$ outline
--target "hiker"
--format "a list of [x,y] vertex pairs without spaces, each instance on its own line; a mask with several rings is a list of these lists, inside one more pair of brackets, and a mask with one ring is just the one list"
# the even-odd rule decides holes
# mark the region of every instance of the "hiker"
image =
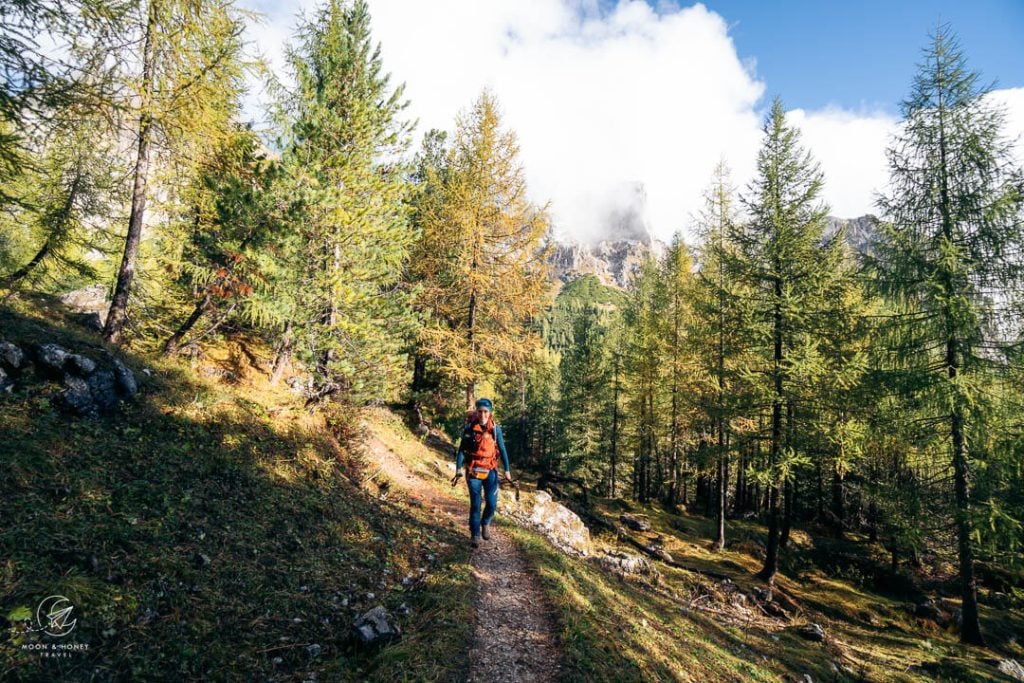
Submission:
[[[489,541],[488,527],[496,511],[498,487],[498,452],[501,456],[505,480],[510,483],[514,483],[510,473],[509,461],[500,426],[493,421],[492,402],[486,398],[481,398],[476,401],[476,410],[468,414],[456,457],[456,473],[452,480],[453,487],[463,475],[464,458],[468,456],[465,473],[471,501],[469,522],[472,548],[479,547],[481,537]],[[481,518],[481,496],[483,492],[486,501]]]

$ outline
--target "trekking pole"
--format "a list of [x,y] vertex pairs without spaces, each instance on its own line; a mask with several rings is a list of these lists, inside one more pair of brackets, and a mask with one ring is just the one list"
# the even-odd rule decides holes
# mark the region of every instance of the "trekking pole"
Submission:
[[515,498],[516,502],[519,502],[520,498],[520,488],[519,484],[517,479],[517,481],[513,482],[515,493]]

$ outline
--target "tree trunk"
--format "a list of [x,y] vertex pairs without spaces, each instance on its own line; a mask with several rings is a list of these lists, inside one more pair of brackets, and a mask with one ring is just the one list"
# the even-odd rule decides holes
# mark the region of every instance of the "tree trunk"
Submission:
[[128,301],[134,277],[141,237],[147,194],[148,172],[153,119],[152,100],[154,73],[156,21],[158,0],[150,0],[144,39],[138,143],[128,229],[123,255],[112,301],[105,323],[103,337],[109,342],[119,345],[127,318]]
[[290,360],[292,349],[292,340],[291,336],[292,322],[288,321],[285,325],[277,352],[275,358],[269,382],[274,385],[279,381],[285,367]]
[[780,525],[778,505],[778,495],[779,483],[775,470],[778,462],[782,432],[782,411],[783,393],[781,364],[783,359],[782,348],[782,315],[781,308],[782,288],[781,279],[775,278],[775,298],[773,331],[774,341],[774,392],[771,423],[771,444],[768,464],[770,475],[768,494],[768,503],[769,525],[766,547],[766,557],[764,566],[757,576],[772,586],[778,569],[780,542]]

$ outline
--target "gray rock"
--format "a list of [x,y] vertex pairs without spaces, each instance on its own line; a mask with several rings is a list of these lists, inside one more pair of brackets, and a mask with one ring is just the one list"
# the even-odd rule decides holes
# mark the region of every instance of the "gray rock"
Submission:
[[627,513],[620,514],[620,520],[630,529],[643,532],[649,531],[651,527],[649,520],[643,517]]
[[62,294],[59,299],[66,307],[77,312],[106,312],[110,304],[106,297],[107,293],[107,287],[101,284],[96,284]]
[[311,658],[315,658],[319,656],[322,652],[322,645],[315,643],[309,645],[306,649],[307,653]]
[[797,628],[797,632],[801,637],[814,642],[824,642],[826,635],[824,629],[819,624],[811,623]]
[[14,385],[14,381],[9,377],[4,369],[0,366],[0,392],[9,393],[13,391]]
[[605,550],[604,554],[596,558],[599,564],[618,573],[630,575],[654,575],[656,571],[648,559],[639,555],[618,551]]
[[10,342],[4,341],[0,341],[0,368],[13,372],[20,370],[24,366],[25,360],[25,354],[19,347]]
[[65,363],[65,369],[81,377],[85,377],[94,372],[97,366],[95,361],[79,354],[69,354]]
[[117,407],[120,402],[120,398],[117,392],[115,376],[114,372],[109,370],[97,370],[90,375],[87,381],[93,400],[96,404],[98,410],[105,412],[110,411]]
[[924,603],[916,605],[915,610],[915,616],[933,621],[938,625],[943,626],[949,623],[950,618],[948,614],[943,611],[934,601],[930,600]]
[[43,374],[55,379],[63,377],[64,366],[71,354],[66,348],[54,343],[48,343],[35,346],[35,358],[37,367]]
[[384,607],[378,605],[356,618],[353,623],[353,627],[361,642],[366,645],[384,644],[398,640],[401,636],[401,629],[397,623]]
[[673,564],[674,560],[671,554],[659,546],[649,545],[646,550],[663,561],[669,564]]
[[516,501],[513,495],[502,493],[501,505],[513,519],[540,532],[562,551],[579,556],[587,556],[591,551],[591,542],[589,530],[576,514],[564,506],[554,501],[546,491],[538,491],[532,494],[524,494],[521,501]]
[[1016,659],[1006,659],[1000,661],[997,666],[998,670],[1009,677],[1019,681],[1024,681],[1024,667]]
[[84,379],[67,373],[63,381],[66,390],[59,396],[59,407],[65,411],[78,416],[95,416],[98,412],[98,406],[94,400],[88,383]]
[[131,370],[118,359],[114,357],[113,361],[115,369],[116,381],[116,386],[121,395],[133,401],[137,396],[138,392],[138,386],[135,377]]

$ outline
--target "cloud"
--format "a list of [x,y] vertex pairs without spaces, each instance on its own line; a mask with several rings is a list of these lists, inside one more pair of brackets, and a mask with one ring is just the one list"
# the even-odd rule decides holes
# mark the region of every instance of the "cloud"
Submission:
[[[492,89],[501,103],[505,124],[517,132],[531,197],[538,202],[550,201],[557,233],[583,240],[604,233],[610,203],[636,200],[638,182],[645,188],[648,224],[654,235],[666,241],[677,228],[690,235],[691,216],[700,208],[701,196],[716,162],[724,157],[733,169],[735,183],[742,188],[752,173],[766,111],[766,84],[756,76],[755,60],[738,57],[726,19],[699,4],[683,8],[664,1],[655,9],[641,0],[621,0],[611,9],[600,9],[597,0],[430,0],[369,0],[375,39],[381,41],[384,66],[396,83],[405,82],[411,117],[419,119],[418,135],[433,127],[451,130],[457,112],[469,106],[485,86]],[[791,116],[826,175],[825,197],[835,215],[852,217],[873,211],[873,192],[885,182],[884,148],[897,122],[886,114],[828,108],[817,111],[792,110]],[[270,0],[248,0],[248,6],[268,13],[268,21],[250,30],[253,38],[278,70],[283,68],[283,40],[290,34],[296,11],[315,7],[313,0],[274,3]],[[1024,91],[1002,91],[1013,104],[1019,131],[1024,108]]]

